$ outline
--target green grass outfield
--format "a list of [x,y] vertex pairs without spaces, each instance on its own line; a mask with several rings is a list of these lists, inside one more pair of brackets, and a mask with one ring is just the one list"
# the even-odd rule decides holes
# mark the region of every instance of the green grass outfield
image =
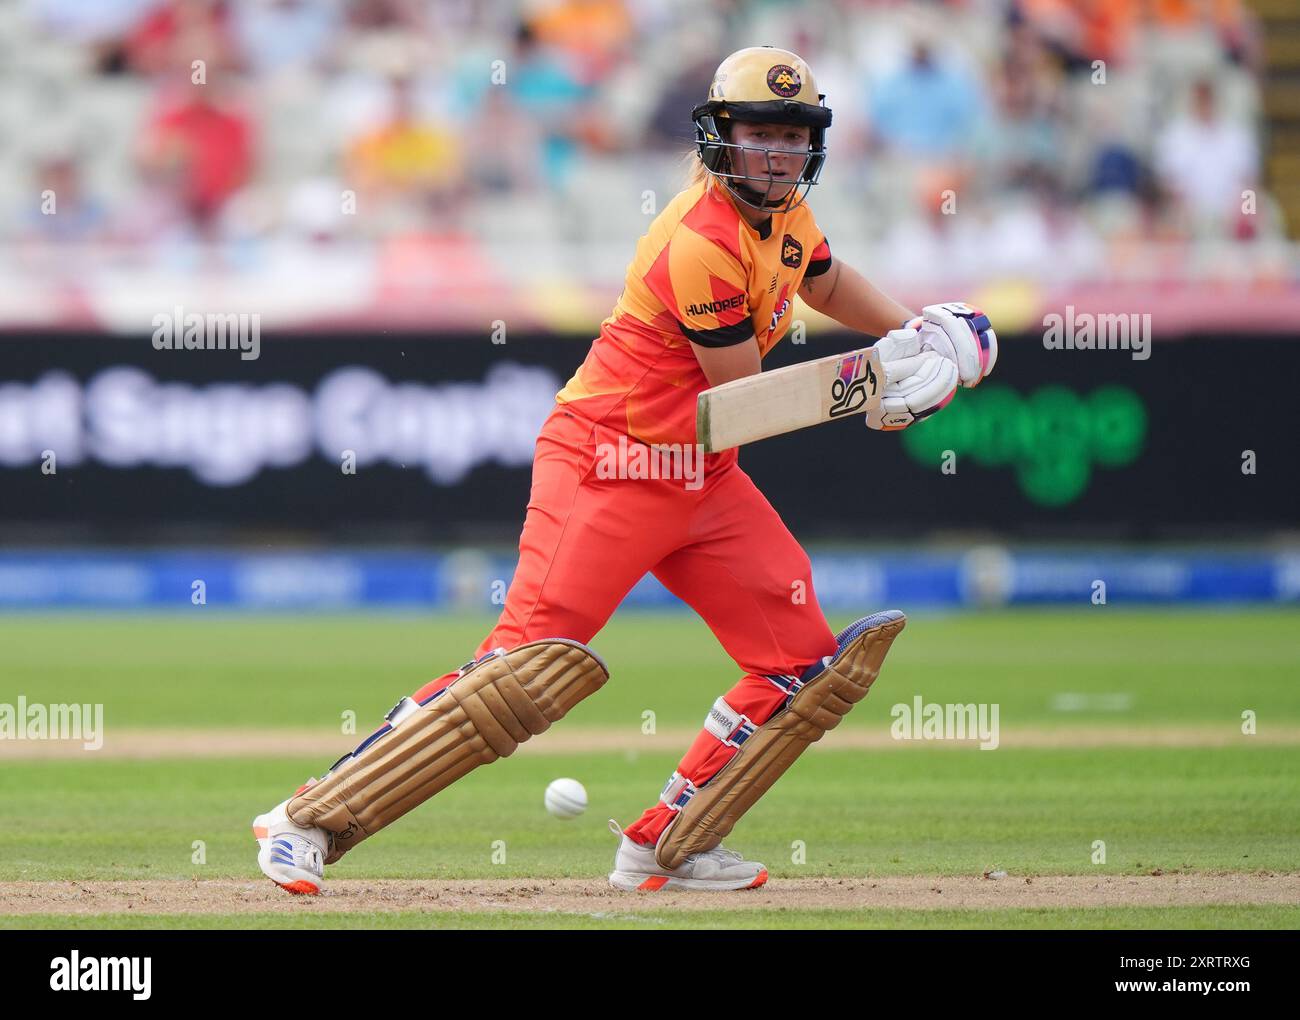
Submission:
[[[1092,609],[914,617],[871,694],[840,731],[888,738],[891,705],[913,701],[998,704],[1005,743],[995,751],[941,742],[835,748],[838,732],[806,756],[742,822],[728,843],[769,865],[773,889],[784,879],[926,875],[967,877],[995,867],[1015,876],[1300,872],[1300,736],[1300,687],[1300,614],[1264,609],[1167,613]],[[343,712],[354,711],[362,735],[401,694],[466,659],[491,620],[462,618],[233,616],[195,607],[195,613],[151,616],[17,616],[0,619],[0,702],[102,702],[109,745],[114,731],[302,729],[337,734]],[[555,729],[623,734],[622,751],[529,753],[482,768],[330,869],[326,879],[586,879],[601,885],[615,844],[603,820],[629,821],[654,798],[710,703],[738,674],[701,622],[685,614],[630,614],[617,617],[593,644],[611,665],[611,682]],[[258,878],[248,821],[333,759],[269,754],[136,760],[86,752],[55,759],[0,757],[0,882]],[[359,910],[354,913],[255,912],[20,914],[0,916],[2,926],[96,926],[602,927],[737,926],[734,910],[661,911],[648,904],[632,914],[604,904],[597,910]],[[1300,906],[1210,903],[1187,906],[1112,906],[1024,909],[745,910],[743,924],[759,927],[1300,927]],[[556,822],[540,806],[545,783],[566,774],[585,782],[592,806],[578,821]],[[1258,737],[1240,733],[1246,710],[1255,713]],[[1037,733],[1037,745],[1015,746],[1014,733]],[[642,733],[645,712],[654,711],[658,734]],[[1106,844],[1105,864],[1092,860],[1098,840]],[[339,735],[340,754],[358,738]]]
[[[25,694],[30,702],[103,702],[109,726],[337,727],[341,710],[355,710],[360,729],[423,681],[463,664],[494,621],[484,618],[375,616],[313,617],[225,615],[206,606],[189,612],[148,616],[12,616],[0,618],[0,690]],[[1101,605],[1084,609],[914,616],[894,647],[873,700],[905,701],[917,692],[934,702],[998,702],[1004,723],[1234,722],[1246,707],[1257,712],[1262,728],[1272,722],[1300,723],[1300,612],[1263,608],[1234,611],[1125,611]],[[698,725],[711,701],[733,683],[738,672],[702,622],[689,613],[619,613],[592,644],[611,666],[612,678],[599,695],[577,707],[565,724],[639,727],[644,709],[657,711],[659,725]],[[1087,709],[1065,716],[1051,708],[1053,695],[1081,692],[1131,694],[1131,707],[1121,712]],[[845,725],[870,725],[856,710]]]

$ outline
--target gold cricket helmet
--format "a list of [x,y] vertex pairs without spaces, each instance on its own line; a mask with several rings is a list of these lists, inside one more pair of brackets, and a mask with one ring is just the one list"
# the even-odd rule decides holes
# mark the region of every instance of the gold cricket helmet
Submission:
[[[800,203],[819,178],[826,156],[825,133],[833,114],[818,91],[810,66],[792,51],[766,46],[740,49],[725,58],[716,71],[706,100],[692,110],[698,154],[706,169],[726,186],[735,197],[756,209],[787,210]],[[782,200],[768,201],[772,189],[789,184],[772,176],[771,153],[787,151],[732,143],[728,126],[735,122],[791,124],[810,127],[810,145],[796,184]],[[732,154],[742,151],[762,152],[767,168],[766,175],[744,175],[734,172]]]

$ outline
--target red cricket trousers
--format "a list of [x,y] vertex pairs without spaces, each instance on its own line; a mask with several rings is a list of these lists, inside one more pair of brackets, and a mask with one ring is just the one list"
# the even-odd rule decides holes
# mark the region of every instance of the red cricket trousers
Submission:
[[[589,420],[567,405],[556,405],[537,439],[530,499],[519,545],[519,562],[497,625],[478,647],[475,659],[493,649],[556,636],[589,644],[633,586],[649,571],[700,615],[745,675],[723,696],[732,709],[760,726],[784,703],[788,693],[767,677],[797,674],[837,648],[813,591],[809,558],[738,463],[735,450],[700,457],[686,477],[617,477],[641,473],[635,455],[652,451],[613,428]],[[677,767],[680,776],[699,786],[715,775],[737,750],[703,729]],[[659,800],[624,832],[639,843],[654,844],[676,810]],[[422,687],[413,697],[421,702],[456,678],[451,672]]]

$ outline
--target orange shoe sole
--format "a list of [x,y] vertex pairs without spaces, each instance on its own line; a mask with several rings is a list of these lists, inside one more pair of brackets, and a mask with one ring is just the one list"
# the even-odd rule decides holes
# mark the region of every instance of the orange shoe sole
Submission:
[[275,883],[281,888],[292,894],[299,895],[320,895],[320,887],[306,880],[298,880],[290,883]]
[[[658,891],[669,881],[669,876],[650,876],[636,888],[642,891]],[[768,882],[769,872],[764,868],[745,889],[757,888]]]

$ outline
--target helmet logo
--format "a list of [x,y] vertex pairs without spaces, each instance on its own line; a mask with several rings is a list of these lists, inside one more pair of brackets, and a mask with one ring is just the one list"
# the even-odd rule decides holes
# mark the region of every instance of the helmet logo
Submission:
[[784,98],[791,98],[798,94],[802,86],[802,82],[798,73],[793,67],[783,64],[776,64],[769,69],[766,79],[769,89],[778,96]]
[[783,264],[791,268],[798,268],[802,260],[803,248],[799,241],[787,233],[783,239],[780,259]]

